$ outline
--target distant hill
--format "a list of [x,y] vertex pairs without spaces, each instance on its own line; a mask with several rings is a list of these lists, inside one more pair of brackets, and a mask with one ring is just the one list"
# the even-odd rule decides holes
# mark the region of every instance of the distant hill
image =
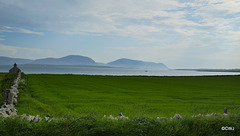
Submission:
[[110,62],[107,64],[113,66],[128,67],[136,68],[151,69],[168,69],[167,66],[162,63],[146,62],[138,60],[134,60],[123,58],[124,59],[119,59],[115,61]]
[[16,62],[18,64],[25,64],[30,63],[34,60],[27,59],[15,58],[4,57],[0,56],[0,65],[12,65]]
[[115,66],[133,68],[154,69],[168,69],[167,66],[162,63],[146,62],[138,60],[134,60],[123,58],[124,59],[119,59],[115,61],[107,63],[108,64],[101,63],[97,63],[92,59],[88,57],[77,55],[70,55],[68,56],[67,56],[59,58],[46,58],[33,60],[27,59],[16,58],[2,57],[0,55],[0,65],[12,65],[16,62],[18,64],[37,64],[56,65],[87,65],[106,66]]
[[65,57],[59,58],[50,58],[38,59],[30,63],[33,64],[44,64],[59,65],[83,65],[81,64],[86,65],[95,65],[96,63],[95,61],[88,57],[76,55],[70,55]]
[[207,72],[240,72],[240,69],[177,69],[175,70],[180,70],[193,71]]

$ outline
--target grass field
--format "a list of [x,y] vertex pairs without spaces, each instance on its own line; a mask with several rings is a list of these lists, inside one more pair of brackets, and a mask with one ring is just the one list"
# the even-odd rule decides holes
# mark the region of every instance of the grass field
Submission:
[[1,82],[4,77],[6,74],[4,73],[0,73],[0,89],[1,87]]
[[[5,75],[5,73],[0,73],[0,90],[2,86],[2,82],[1,82],[3,79]],[[2,98],[0,96],[0,101],[2,101]]]
[[13,81],[16,76],[16,74],[1,73],[0,74],[0,103],[4,101],[5,95],[5,90],[10,87]]
[[116,116],[120,112],[129,117],[143,116],[153,118],[164,116],[169,117],[177,113],[183,115],[193,115],[201,113],[203,114],[215,112],[222,113],[224,108],[227,107],[230,113],[239,113],[240,108],[240,76],[220,76],[198,77],[150,77],[128,76],[99,76],[77,75],[58,75],[45,74],[41,75],[26,75],[22,77],[26,79],[26,84],[20,86],[20,93],[17,108],[20,114],[24,113],[34,115],[60,116],[71,115],[81,115],[94,114],[99,117],[112,115]]
[[[19,118],[4,118],[0,117],[0,135],[3,136],[239,136],[240,131],[239,114],[235,116],[206,117],[208,118],[192,118],[190,117],[178,120],[167,120],[167,121],[152,119],[144,117],[140,117],[134,118],[127,120],[107,120],[97,119],[92,116],[69,118],[65,120],[56,120],[47,123],[43,121],[39,123],[28,122],[27,120],[22,120]],[[222,131],[220,127],[228,125],[234,127],[234,131]]]

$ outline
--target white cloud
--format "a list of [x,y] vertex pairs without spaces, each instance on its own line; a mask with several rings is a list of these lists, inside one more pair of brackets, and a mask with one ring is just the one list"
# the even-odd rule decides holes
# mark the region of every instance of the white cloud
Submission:
[[[161,41],[162,37],[158,37],[155,35],[166,35],[164,30],[168,29],[168,32],[177,33],[187,36],[200,36],[204,35],[204,37],[219,33],[223,37],[225,36],[225,32],[231,30],[240,25],[239,16],[234,14],[240,12],[240,4],[239,0],[197,0],[180,2],[176,0],[159,1],[153,0],[144,1],[126,0],[119,1],[115,0],[108,0],[96,1],[92,0],[84,1],[56,1],[58,0],[49,1],[45,0],[36,2],[9,0],[3,0],[2,3],[3,7],[9,8],[5,12],[14,17],[10,18],[6,17],[4,19],[9,21],[11,27],[15,23],[11,18],[16,18],[16,23],[32,27],[36,29],[43,30],[53,31],[67,34],[71,34],[94,35],[98,36],[102,34],[115,35],[130,37],[142,40],[153,41]],[[17,31],[27,33],[41,34],[41,32],[34,32],[27,30],[14,30]],[[227,16],[233,18],[224,18]],[[199,21],[195,21],[196,18]]]
[[11,27],[7,26],[0,26],[0,33],[7,32],[14,32],[21,33],[32,34],[36,34],[41,35],[44,33],[40,32],[37,32],[22,28]]
[[[225,12],[225,14],[229,14],[238,13],[240,12],[239,5],[240,5],[240,1],[238,0],[201,0],[199,1],[207,2],[207,5],[209,6],[205,6],[204,10],[205,9],[209,10],[207,11],[213,11],[210,13],[219,13],[221,11]],[[214,10],[218,11],[219,12],[214,12]]]
[[[146,1],[126,0],[104,0],[98,1],[94,0],[78,1],[73,1],[45,0],[37,1],[1,0],[0,5],[0,11],[1,23],[0,32],[17,32],[35,34],[42,34],[41,31],[50,31],[67,34],[76,34],[97,36],[104,35],[122,36],[137,39],[141,45],[130,47],[117,47],[117,50],[126,55],[128,54],[136,59],[142,59],[157,61],[161,58],[171,63],[172,67],[177,64],[182,65],[183,61],[189,60],[188,63],[193,63],[193,59],[200,60],[205,64],[211,65],[212,62],[224,57],[226,58],[225,62],[229,61],[236,62],[236,57],[239,53],[240,33],[240,0],[193,0],[189,1],[185,0],[150,0]],[[213,59],[211,63],[205,63],[208,57]],[[206,56],[206,58],[201,59],[201,56]],[[221,50],[230,48],[233,50]],[[141,40],[146,43],[141,44]],[[31,30],[38,30],[36,32]]]
[[12,57],[17,58],[21,58],[36,59],[50,57],[56,57],[56,53],[50,50],[46,50],[33,48],[26,48],[13,46],[9,46],[1,44],[0,45],[0,52],[1,56]]
[[[21,10],[22,14],[17,13],[13,15],[19,23],[25,24],[29,26],[29,23],[35,27],[39,27],[39,29],[43,29],[53,31],[69,34],[98,33],[108,34],[112,35],[131,36],[135,38],[142,38],[150,35],[160,28],[153,25],[138,23],[138,28],[134,27],[136,23],[130,21],[138,21],[144,19],[151,21],[154,17],[164,17],[169,16],[165,10],[176,10],[181,7],[185,5],[174,0],[162,1],[157,1],[153,0],[147,1],[136,1],[130,0],[116,1],[109,0],[99,1],[95,1],[91,0],[83,2],[79,1],[75,1],[74,6],[70,2],[62,1],[44,1],[38,2],[20,1],[22,2],[10,0],[1,2],[8,7],[12,8],[9,15],[17,9]],[[19,19],[22,17],[27,19]],[[40,7],[42,8],[36,8],[36,6]],[[23,13],[25,16],[23,17],[22,15]],[[135,33],[137,32],[142,31],[139,33]],[[5,18],[9,20],[9,18]]]

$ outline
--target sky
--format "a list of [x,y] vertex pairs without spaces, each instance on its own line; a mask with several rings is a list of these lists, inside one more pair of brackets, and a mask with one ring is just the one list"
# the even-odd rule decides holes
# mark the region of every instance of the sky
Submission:
[[162,63],[171,68],[230,68],[228,69],[240,68],[240,0],[0,0],[0,56],[19,58],[35,59],[52,57],[56,58],[71,55],[78,55],[87,56],[98,62],[106,63],[117,59],[124,58]]

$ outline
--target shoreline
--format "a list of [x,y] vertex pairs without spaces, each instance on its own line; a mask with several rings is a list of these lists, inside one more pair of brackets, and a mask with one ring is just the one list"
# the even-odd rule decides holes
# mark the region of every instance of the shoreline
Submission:
[[64,73],[58,73],[60,74],[52,73],[32,73],[28,74],[24,73],[24,74],[29,75],[71,75],[86,76],[103,76],[116,77],[114,76],[118,77],[122,77],[120,76],[127,77],[225,77],[240,76],[240,74],[232,75],[191,75],[193,76],[189,75],[184,76],[182,75],[178,76],[176,75],[177,76],[168,75],[170,76],[166,75],[163,76],[159,75],[109,75],[111,74],[107,75],[102,75],[98,74],[94,75],[88,74],[74,74],[68,73],[70,74]]

